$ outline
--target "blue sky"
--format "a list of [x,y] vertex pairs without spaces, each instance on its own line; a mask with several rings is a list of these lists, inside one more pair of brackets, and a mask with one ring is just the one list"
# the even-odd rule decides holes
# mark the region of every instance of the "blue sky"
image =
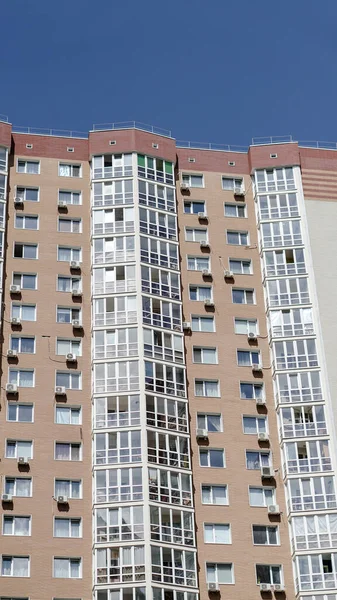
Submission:
[[152,0],[95,0],[7,0],[1,7],[1,51],[0,68],[1,86],[0,113],[8,115],[14,124],[86,131],[95,123],[136,120],[172,130],[175,138],[185,140],[246,145],[256,136],[293,134],[297,139],[337,141],[337,76],[336,0],[285,0],[276,3],[268,0],[172,0],[168,3]]

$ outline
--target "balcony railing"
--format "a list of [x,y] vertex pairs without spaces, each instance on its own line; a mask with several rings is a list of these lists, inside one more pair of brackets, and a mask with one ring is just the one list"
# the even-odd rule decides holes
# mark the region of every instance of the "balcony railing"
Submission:
[[5,187],[2,187],[1,185],[0,190],[0,200],[5,200],[6,198],[6,191]]
[[146,168],[138,165],[138,176],[142,178],[146,178],[161,183],[166,183],[170,185],[174,185],[173,175],[162,172],[164,171],[155,170],[151,168]]
[[273,207],[259,208],[259,212],[260,218],[259,220],[271,220],[285,218],[298,217],[299,213],[298,206],[287,206],[281,207]]
[[96,526],[96,539],[97,543],[107,543],[112,542],[142,540],[144,539],[144,524],[123,524],[122,525],[104,526]]
[[133,192],[126,192],[124,193],[116,194],[112,195],[104,194],[106,195],[98,194],[94,194],[93,201],[93,207],[106,207],[126,205],[133,205],[134,201],[133,200]]
[[106,326],[115,325],[137,323],[137,311],[119,311],[117,312],[96,313],[94,316],[94,325],[98,327],[101,326]]
[[171,212],[175,212],[176,208],[175,205],[175,201],[160,197],[149,194],[147,196],[145,193],[139,192],[139,204],[142,205],[157,209]]
[[318,590],[322,589],[323,590],[333,589],[337,588],[337,573],[333,572],[334,573],[315,573],[303,574],[296,578],[296,585],[297,591]]
[[136,290],[136,280],[132,279],[123,280],[96,282],[94,284],[94,294],[110,294],[119,293],[132,292]]
[[130,447],[126,448],[116,448],[110,449],[96,450],[95,457],[95,464],[98,465],[119,464],[124,463],[136,463],[141,461],[141,447]]
[[292,546],[294,551],[311,550],[324,549],[337,548],[337,533],[335,533],[330,530],[325,533],[307,533],[303,535],[297,535],[292,538]]
[[96,580],[97,584],[127,583],[134,582],[145,581],[145,565],[141,565],[119,566],[110,566],[112,567],[97,568],[96,575]]
[[308,403],[321,401],[323,398],[322,390],[319,386],[315,388],[294,388],[290,390],[283,390],[276,394],[277,403],[282,404],[295,403],[304,402]]
[[164,225],[158,225],[154,223],[150,223],[140,220],[140,232],[152,236],[159,237],[167,239],[177,240],[177,235],[176,228],[163,226]]
[[265,235],[261,240],[261,247],[264,248],[291,246],[303,245],[302,237],[300,233],[293,233],[295,234],[273,235]]
[[332,467],[331,458],[329,457],[317,457],[313,458],[299,458],[288,460],[284,463],[284,470],[286,474],[290,474],[322,472],[331,471]]
[[293,323],[289,324],[274,325],[272,326],[270,332],[271,337],[289,337],[310,335],[314,334],[314,330],[313,323]]
[[148,447],[148,462],[155,463],[161,465],[180,468],[189,469],[190,467],[190,458],[188,453],[184,453],[175,451],[162,449],[160,448]]
[[180,291],[179,287],[173,286],[159,282],[150,281],[148,280],[142,279],[142,292],[159,296],[166,297],[174,299],[180,299]]
[[119,378],[95,379],[95,393],[99,393],[123,391],[132,391],[139,390],[139,376],[135,377],[123,377]]
[[131,427],[136,426],[140,424],[140,411],[134,411],[130,412],[99,413],[95,415],[95,428],[110,428],[127,427]]
[[120,251],[96,252],[94,254],[94,264],[115,263],[119,263],[130,262],[135,261],[135,250],[118,250]]
[[182,397],[186,396],[185,384],[157,378],[146,376],[145,379],[145,386],[146,390],[150,391],[154,391],[158,393],[165,394],[173,395],[177,396]]
[[170,487],[156,484],[157,482],[150,479],[149,482],[149,499],[153,501],[172,504],[177,505],[188,506],[192,506],[192,492],[180,489],[175,489]]
[[147,422],[148,426],[178,431],[182,432],[187,433],[188,431],[187,417],[178,416],[170,415],[167,413],[161,413],[157,412],[147,411]]
[[303,305],[310,304],[309,292],[304,292],[282,293],[277,294],[273,294],[269,293],[267,302],[269,307],[297,305]]
[[96,487],[96,503],[109,503],[122,502],[139,501],[143,500],[143,489],[142,484],[132,485],[124,485],[122,484],[117,486],[101,487]]
[[173,330],[178,331],[182,331],[182,323],[181,319],[177,317],[173,317],[145,310],[143,310],[143,323],[146,324]]
[[93,171],[93,178],[96,179],[102,179],[102,178],[106,179],[113,178],[128,177],[132,177],[132,166],[118,166],[114,167],[96,168]]
[[289,424],[283,424],[280,429],[281,438],[303,437],[320,436],[327,435],[327,427],[325,421],[320,421],[318,422],[308,422]]
[[145,356],[151,357],[156,359],[160,359],[166,361],[180,363],[184,363],[184,353],[173,348],[165,347],[157,345],[144,344],[144,352]]
[[336,498],[335,494],[318,494],[314,495],[309,495],[295,496],[291,497],[288,503],[288,510],[296,512],[297,511],[305,511],[320,510],[333,509],[337,508]]
[[127,357],[132,356],[136,356],[138,353],[138,342],[128,343],[119,344],[111,345],[113,344],[95,346],[94,351],[94,359],[105,359]]
[[196,587],[196,576],[195,571],[182,567],[177,567],[166,565],[164,566],[152,564],[152,580],[155,582],[161,582],[169,584],[174,584],[180,586],[187,586]]
[[318,366],[318,358],[316,352],[311,354],[295,355],[288,355],[280,357],[276,357],[275,363],[278,370],[293,369],[298,369]]
[[174,527],[152,523],[150,524],[151,532],[151,540],[161,542],[173,544],[183,545],[187,545],[189,546],[194,544],[194,534],[193,530],[188,529],[179,527]]
[[93,230],[94,228],[94,235],[113,234],[129,233],[133,233],[135,229],[134,221],[115,221],[117,222],[94,223]]
[[154,252],[142,249],[140,254],[142,262],[146,262],[152,266],[159,266],[175,270],[179,268],[178,260],[172,258],[167,255]]
[[306,271],[306,266],[304,261],[302,262],[280,263],[270,264],[266,264],[264,272],[264,277],[277,276],[289,276],[294,275],[305,274],[307,270]]

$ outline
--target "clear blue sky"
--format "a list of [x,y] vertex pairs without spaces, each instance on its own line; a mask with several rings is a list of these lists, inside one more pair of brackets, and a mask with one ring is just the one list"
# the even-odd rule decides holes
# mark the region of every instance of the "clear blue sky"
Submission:
[[86,131],[95,123],[135,120],[169,129],[177,139],[234,144],[249,144],[253,136],[293,134],[297,139],[337,141],[337,0],[282,0],[172,0],[168,2],[148,0],[4,0],[1,8],[0,113],[8,115],[13,124]]

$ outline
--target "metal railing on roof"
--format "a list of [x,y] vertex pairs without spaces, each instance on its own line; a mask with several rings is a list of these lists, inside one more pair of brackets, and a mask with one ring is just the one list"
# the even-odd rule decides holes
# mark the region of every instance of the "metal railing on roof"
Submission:
[[45,136],[66,137],[73,138],[88,139],[88,133],[86,132],[63,130],[52,129],[36,128],[20,126],[15,126],[15,124],[12,128],[13,133],[36,135]]
[[0,114],[0,122],[3,122],[8,123],[9,119],[8,120],[8,116]]
[[313,148],[318,149],[322,149],[337,150],[337,143],[335,142],[314,141],[299,141],[298,144],[302,147]]
[[237,152],[246,153],[248,150],[248,146],[238,146],[223,144],[206,143],[202,142],[196,142],[184,141],[176,140],[176,147],[181,148],[199,149],[206,150],[210,150],[232,152]]
[[93,131],[115,130],[132,129],[137,129],[159,135],[172,138],[171,131],[154,126],[135,121],[125,121],[127,122],[106,123],[93,125]]
[[260,137],[256,137],[252,138],[252,145],[264,145],[277,144],[290,143],[295,142],[295,141],[291,135],[288,135],[284,136],[274,136]]

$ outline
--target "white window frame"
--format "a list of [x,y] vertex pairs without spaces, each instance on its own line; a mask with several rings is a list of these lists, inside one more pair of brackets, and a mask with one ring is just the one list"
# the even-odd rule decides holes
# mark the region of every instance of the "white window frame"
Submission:
[[[32,519],[31,515],[17,515],[3,514],[2,525],[2,535],[5,536],[12,536],[27,537],[31,536],[31,531]],[[29,531],[27,535],[22,535],[15,533],[15,520],[18,518],[24,518],[29,520]],[[7,520],[12,519],[12,532],[10,533],[5,533],[5,517]]]
[[[83,447],[81,442],[76,442],[58,441],[56,440],[54,444],[54,460],[58,461],[69,462],[81,462],[83,459]],[[60,444],[69,446],[69,449],[68,458],[57,458],[57,454],[56,449],[58,444]],[[72,456],[72,450],[76,448],[80,449],[79,450],[79,459],[72,459],[71,454]]]
[[[61,201],[66,201],[66,205],[81,206],[82,204],[82,191],[78,190],[71,190],[59,189],[58,192],[58,200]],[[63,194],[70,194],[70,202],[69,202],[60,196]],[[74,199],[74,195],[78,196],[79,198],[79,202],[77,203],[73,201]]]
[[[39,256],[38,255],[38,244],[34,243],[22,242],[13,241],[13,257],[14,259],[27,260],[38,260]],[[25,253],[25,248],[28,247],[32,247],[36,248],[36,256],[32,257],[28,257],[24,255]],[[22,256],[20,257],[16,257],[15,254],[15,249],[16,245],[21,245],[22,247]]]
[[[58,165],[58,176],[63,177],[69,177],[79,179],[77,178],[82,178],[82,164],[80,163],[76,163],[62,162],[60,161]],[[61,171],[62,167],[70,168],[70,175],[61,174]],[[74,168],[78,167],[79,169],[79,175],[74,175]]]
[[[217,469],[226,468],[226,462],[225,449],[223,448],[211,448],[207,446],[208,447],[199,447],[199,464],[200,468],[213,468]],[[220,466],[215,466],[210,464],[210,458],[211,454],[209,454],[213,451],[215,451],[218,453],[222,452],[223,464]],[[207,465],[202,465],[201,460],[201,454],[207,455]]]
[[[269,432],[268,425],[268,421],[267,416],[263,415],[249,415],[243,414],[242,417],[242,423],[243,433],[246,435],[257,435],[260,433],[267,433]],[[245,431],[245,427],[244,420],[246,418],[255,419],[256,430],[255,432],[251,432]],[[264,421],[265,425],[265,428],[260,429],[259,426],[259,421]]]
[[[272,454],[270,450],[254,450],[246,449],[245,452],[245,460],[246,470],[253,471],[257,471],[261,469],[263,467],[271,467],[272,465]],[[249,453],[253,453],[258,455],[258,459],[259,465],[257,468],[251,469],[248,468],[248,458],[247,454]],[[267,464],[263,464],[262,457],[263,456],[267,456],[268,460]]]
[[[24,202],[32,202],[36,203],[40,201],[40,188],[36,186],[29,186],[17,185],[15,189],[15,197],[20,198],[22,198]],[[27,199],[27,193],[26,195],[27,190],[33,190],[37,191],[37,200],[35,200]],[[17,190],[23,190],[23,194],[20,192]]]
[[[13,271],[12,276],[12,282],[15,286],[14,281],[14,276],[19,277],[20,277],[20,284],[21,289],[28,291],[36,291],[38,288],[38,277],[37,273],[30,273]],[[35,287],[30,288],[32,287],[27,288],[23,287],[23,277],[27,275],[35,277]]]
[[[16,172],[22,174],[39,175],[41,171],[41,165],[40,160],[37,160],[17,158]],[[33,173],[27,171],[27,166],[30,164],[37,164],[38,166],[38,171]],[[19,163],[24,163],[24,170],[19,170]]]
[[[82,278],[79,274],[79,276],[57,275],[56,284],[56,291],[59,292],[64,293],[68,293],[72,294],[74,290],[79,290],[81,293],[82,289]],[[59,289],[59,280],[61,279],[70,281],[70,288],[69,290],[65,290]]]
[[[232,288],[232,302],[233,304],[248,305],[252,305],[250,306],[256,305],[256,302],[255,289],[251,288]],[[233,293],[235,292],[243,292],[245,302],[240,303],[236,302],[234,302],[234,297]],[[247,291],[250,295],[252,292],[253,302],[247,302]]]
[[[58,245],[57,248],[57,261],[60,262],[69,262],[75,260],[81,262],[82,260],[82,247],[81,247]],[[65,260],[62,260],[59,256],[59,251],[60,249],[65,250],[69,250],[70,254],[70,258]],[[76,254],[74,259],[74,252],[79,252],[79,259]]]
[[[224,205],[224,216],[227,218],[247,218],[247,207],[245,203],[235,203],[225,202]],[[232,215],[226,214],[226,207],[230,207],[228,206],[235,208],[236,210],[235,209],[236,214]],[[243,209],[244,215],[239,215],[239,211]]]
[[[82,425],[82,407],[81,405],[73,406],[66,406],[63,404],[56,404],[55,407],[55,424],[60,425],[70,425],[77,426]],[[58,408],[62,408],[63,410],[67,410],[69,413],[70,419],[68,423],[64,423],[57,421],[57,410]],[[79,418],[78,422],[72,422],[72,415],[73,411],[76,411],[77,414],[78,412]]]
[[[240,188],[241,191],[244,191],[244,179],[241,177],[226,176],[222,176],[221,179],[221,186],[223,191],[234,191],[234,189]],[[228,187],[224,187],[224,181],[231,182],[231,185],[228,185]]]
[[[81,234],[82,232],[82,220],[81,218],[69,217],[60,217],[59,215],[57,222],[57,229],[58,233],[75,234]],[[62,231],[60,228],[60,222],[62,221],[66,221],[71,223],[71,226],[70,231]],[[79,223],[79,229],[78,231],[74,231],[74,223]]]
[[[279,582],[274,582],[273,580],[272,571],[271,569],[276,567],[279,569],[280,583],[283,584],[283,570],[282,565],[278,564],[266,564],[261,562],[255,564],[255,571],[256,581],[257,585],[260,585],[260,583],[269,583],[272,585]],[[270,582],[259,582],[257,576],[257,571],[256,567],[259,566],[268,567],[270,572]]]
[[[53,559],[53,578],[64,579],[82,579],[82,558],[80,557],[66,557],[54,556]],[[67,560],[69,564],[68,569],[69,576],[64,578],[62,577],[57,577],[55,574],[56,570],[55,569],[55,561],[57,560]],[[79,576],[77,577],[70,577],[71,569],[71,561],[75,561],[79,563]]]
[[[201,503],[204,505],[224,506],[228,506],[229,504],[229,492],[228,485],[226,484],[210,484],[204,483],[202,484],[201,485]],[[225,490],[225,501],[224,503],[204,502],[203,499],[203,487],[207,487],[211,489],[210,490],[211,499],[214,500],[214,496],[213,491],[214,488],[224,488]]]
[[[258,321],[257,319],[253,318],[247,318],[235,317],[234,320],[234,330],[235,334],[239,335],[243,335],[247,336],[249,333],[253,333],[257,335],[259,334]],[[242,324],[246,321],[246,331],[241,333],[240,331],[237,331],[237,322],[241,322]]]
[[[217,347],[199,346],[193,346],[192,349],[192,359],[194,364],[218,364],[218,354]],[[214,351],[214,358],[215,358],[214,362],[208,362],[203,360],[203,351],[206,351]],[[201,361],[200,362],[195,360],[194,353],[195,350],[200,350],[201,357]]]
[[[199,429],[205,429],[209,432],[214,433],[218,433],[223,432],[223,422],[222,415],[221,413],[203,412],[198,412],[196,416],[196,428]],[[219,417],[219,422],[220,426],[219,430],[215,431],[213,429],[209,429],[207,421],[208,416],[209,417]],[[205,419],[204,420],[204,424],[202,425],[199,424],[199,418]]]
[[[182,183],[187,183],[188,187],[194,188],[198,188],[200,189],[205,188],[204,175],[200,173],[182,173]],[[201,178],[201,185],[194,185],[192,184],[196,181],[192,179],[195,178]]]
[[[197,397],[206,397],[217,398],[221,397],[220,386],[220,381],[217,379],[207,379],[195,378],[194,381],[194,395]],[[216,383],[217,385],[217,394],[215,395],[208,395],[205,393],[207,390],[207,383]],[[202,384],[204,394],[197,394],[197,386],[198,384]]]
[[[9,476],[5,476],[4,481],[5,487],[5,491],[6,489],[8,480],[14,480],[14,490],[12,494],[15,497],[24,498],[28,498],[33,496],[33,481],[32,477],[20,477],[12,476],[14,477]],[[24,480],[29,482],[29,488],[30,494],[28,495],[17,495],[17,481],[19,480]]]
[[[239,391],[240,399],[247,400],[255,400],[260,397],[265,398],[265,394],[264,385],[263,383],[259,383],[243,381],[239,381]],[[245,398],[240,394],[242,394],[241,389],[241,385],[251,385],[253,388],[253,393],[254,395],[250,398]],[[261,388],[262,392],[262,394],[260,395],[256,395],[256,388]]]
[[[56,371],[55,376],[55,386],[61,384],[56,383],[57,379],[57,375],[60,374],[64,375],[64,374],[69,376],[69,380],[68,385],[64,386],[69,390],[76,391],[81,391],[82,389],[82,372],[78,371],[73,372],[63,371],[59,370],[61,371]],[[72,376],[75,375],[79,375],[79,387],[72,387]]]
[[[82,534],[82,518],[80,517],[72,517],[54,516],[53,523],[53,537],[56,538],[75,539],[79,539],[83,537]],[[68,521],[69,533],[70,534],[66,536],[60,535],[56,535],[56,523],[60,520],[64,520]],[[79,524],[79,535],[77,536],[71,536],[72,521],[78,522]]]
[[[279,546],[280,544],[280,538],[279,529],[278,525],[266,525],[252,524],[252,537],[253,545],[256,546],[260,546],[264,547],[269,546]],[[254,541],[254,527],[263,527],[266,529],[267,543],[265,544],[260,544]],[[276,539],[277,539],[276,543],[270,543],[269,539],[269,535],[270,535],[269,529],[275,529],[276,531]]]
[[[204,212],[202,213],[207,214],[206,211],[206,202],[203,200],[184,200],[183,209],[184,214],[197,215],[198,215],[199,212]],[[203,204],[203,209],[198,211],[194,212],[193,207],[194,202],[196,204]],[[185,211],[185,206],[188,204],[190,204],[192,209],[191,212]]]
[[[81,308],[58,305],[56,307],[56,322],[64,325],[65,324],[71,324],[71,323],[74,318],[72,312],[78,310],[79,312],[78,320],[81,322],[81,318],[82,316],[81,312]],[[66,322],[60,321],[58,319],[58,310],[66,311],[67,310],[70,314],[70,318],[69,322],[65,321]]]
[[216,331],[215,326],[215,320],[214,316],[195,315],[191,315],[192,323],[193,323],[193,318],[194,320],[198,319],[198,324],[199,326],[202,322],[202,319],[208,320],[208,321],[213,323],[213,329],[210,331],[204,330],[200,328],[196,329],[193,329],[193,324],[192,326],[192,331],[197,331],[205,333],[213,333]]
[[[237,348],[237,366],[242,367],[247,367],[249,368],[256,364],[262,367],[261,354],[260,350],[251,350],[243,349],[239,348],[238,350]],[[239,361],[239,352],[249,353],[250,355],[250,363],[241,364]],[[258,358],[259,358],[258,362],[254,362],[252,359],[253,354],[258,354]]]
[[[207,544],[214,544],[231,545],[232,543],[231,527],[230,523],[214,523],[204,522],[203,527],[204,539],[204,543]],[[227,528],[228,533],[229,541],[225,542],[222,542],[216,541],[216,528],[218,527],[222,527]],[[212,541],[207,541],[206,538],[206,526],[208,527],[212,527],[212,537],[213,537]]]
[[[79,500],[83,499],[83,484],[82,479],[75,479],[69,478],[71,479],[65,478],[63,479],[59,477],[55,477],[54,480],[54,491],[55,495],[59,495],[57,494],[56,493],[56,485],[58,481],[66,482],[69,486],[69,489],[67,493],[67,497],[73,500]],[[72,493],[72,487],[73,483],[79,484],[79,496],[73,496]]]
[[[234,563],[224,563],[226,562],[220,563],[221,562],[216,563],[210,562],[206,562],[205,567],[206,567],[205,572],[206,570],[206,579],[207,583],[210,583],[207,572],[208,565],[214,565],[215,569],[215,583],[221,586],[222,585],[234,585],[235,583],[234,568]],[[218,565],[231,565],[231,569],[232,581],[230,582],[223,583],[219,581],[218,572]]]
[[[236,230],[226,230],[226,242],[228,245],[235,246],[249,246],[249,233],[248,231]],[[234,234],[238,236],[238,242],[234,243],[229,242],[228,235],[229,234]],[[244,244],[242,240],[242,239],[242,235],[246,237]]]
[[[18,348],[17,352],[19,353],[26,354],[35,354],[36,352],[36,340],[35,336],[25,335],[17,335],[14,334],[10,335],[9,344],[9,346],[12,350],[12,342],[14,339],[19,340],[18,344]],[[32,352],[22,352],[22,339],[28,339],[33,340],[34,344],[34,347]]]
[[[37,305],[35,304],[12,302],[11,305],[11,315],[13,318],[13,308],[19,308],[19,316],[18,318],[27,322],[36,322],[37,310]],[[35,318],[31,320],[29,320],[23,319],[22,314],[22,309],[23,307],[27,307],[34,308],[35,310]]]
[[[25,214],[15,213],[14,225],[14,229],[16,229],[20,231],[26,230],[27,231],[38,231],[39,229],[39,215],[33,215]],[[29,228],[25,227],[26,218],[36,219],[37,225],[36,229],[32,228]],[[18,227],[16,224],[17,218],[21,218],[23,221],[23,227]]]
[[[35,369],[27,369],[13,368],[9,368],[8,373],[8,381],[11,383],[15,383],[20,387],[30,389],[35,387]],[[30,386],[24,386],[20,385],[20,376],[21,372],[29,372],[33,374],[33,380],[32,378],[33,384]],[[17,374],[16,381],[10,381],[10,373],[15,372],[16,370]]]
[[[26,578],[30,577],[30,556],[28,555],[9,555],[5,553],[1,555],[1,576],[4,577],[15,577]],[[15,574],[13,570],[13,559],[15,559],[16,558],[23,559],[27,559],[28,568],[27,571],[27,575],[20,576]],[[3,562],[4,558],[9,559],[11,559],[11,574],[9,575],[4,575],[3,572]]]
[[[252,263],[251,259],[250,259],[229,258],[229,270],[233,272],[233,274],[238,275],[249,275],[253,274]],[[235,263],[239,264],[240,268],[240,270],[235,270],[235,268],[233,268],[233,263]],[[245,265],[247,265],[249,269],[247,273],[245,270]]]
[[[189,299],[193,302],[197,301],[204,302],[205,300],[204,298],[200,298],[200,289],[206,289],[210,291],[210,293],[209,298],[205,298],[213,301],[213,290],[212,286],[208,285],[189,284]],[[197,299],[195,300],[191,298],[191,288],[196,288],[196,291]]]
[[[34,456],[33,451],[33,447],[34,445],[32,440],[18,439],[8,438],[6,439],[5,448],[5,458],[10,460],[12,459],[17,460],[19,456],[26,456],[30,459],[33,459]],[[30,449],[28,454],[18,454],[18,445],[22,442],[31,444],[30,445]],[[8,456],[8,443],[15,444],[14,456]]]
[[[66,354],[70,353],[74,354],[79,357],[83,356],[82,355],[82,338],[66,338],[56,337],[55,344],[55,354],[59,356],[63,356]],[[59,352],[58,350],[58,346],[59,342],[62,343],[69,343],[69,348],[66,353]],[[73,348],[73,344],[75,344],[74,346]]]
[[[197,227],[185,226],[185,241],[189,242],[194,243],[208,242],[208,229],[204,227]],[[203,238],[201,239],[195,239],[196,237],[196,232],[200,233],[205,234]],[[192,239],[188,239],[188,233],[189,233],[193,234],[191,235]]]
[[[200,255],[198,256],[188,255],[186,256],[187,264],[187,270],[190,271],[194,271],[201,272],[204,270],[210,270],[210,257],[208,256]],[[207,261],[207,267],[206,265],[201,268],[197,268],[198,266],[198,261]],[[190,261],[193,261],[194,265],[194,266],[193,270],[189,265]]]
[[[13,401],[15,402],[7,402],[6,420],[7,422],[20,423],[34,423],[34,405],[33,403],[29,403],[21,402]],[[18,418],[19,414],[19,410],[21,406],[28,406],[32,408],[32,419],[31,421],[19,420]],[[13,406],[16,408],[16,418],[15,420],[11,419],[9,419],[9,407],[10,407]]]

